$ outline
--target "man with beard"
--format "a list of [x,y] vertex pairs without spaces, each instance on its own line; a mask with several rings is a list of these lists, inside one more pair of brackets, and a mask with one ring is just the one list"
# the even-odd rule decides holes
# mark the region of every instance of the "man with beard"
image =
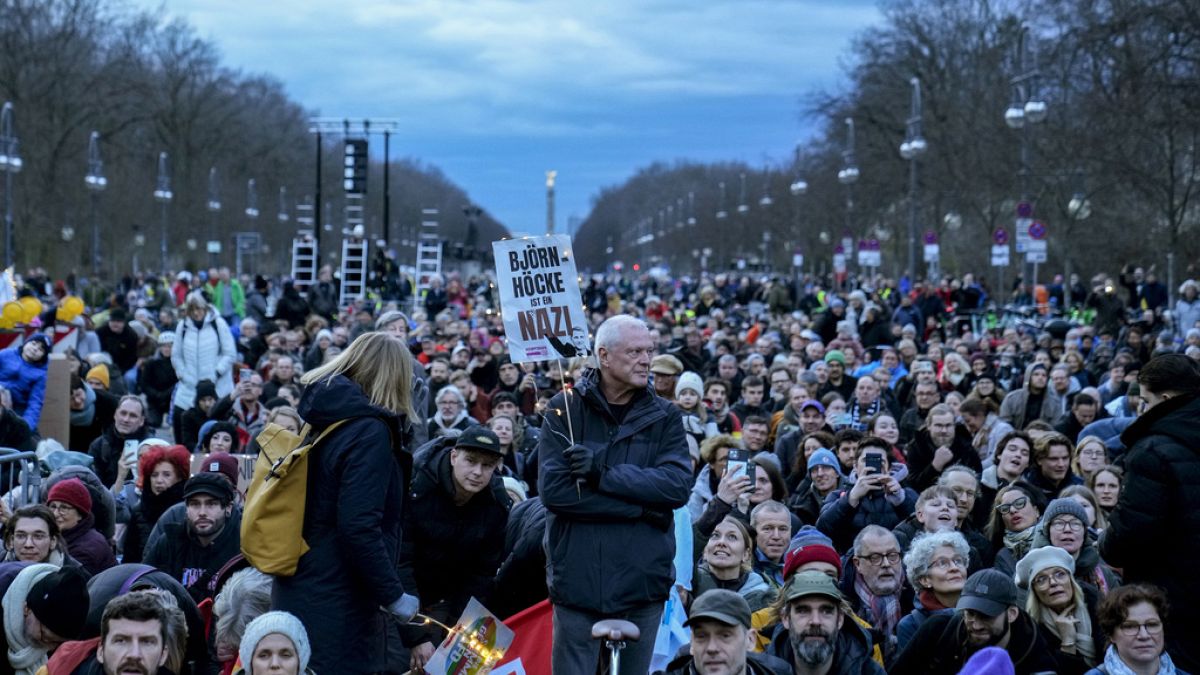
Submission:
[[851,552],[853,565],[843,577],[840,588],[847,598],[854,613],[870,624],[873,642],[881,648],[885,663],[896,656],[896,630],[901,618],[912,611],[914,594],[910,585],[903,583],[903,571],[900,547],[895,534],[879,525],[868,525],[861,530],[856,538]]
[[[183,635],[171,630],[171,624],[182,625],[185,621],[182,611],[175,607],[168,607],[156,591],[136,591],[113,598],[105,607],[101,620],[99,644],[70,672],[74,675],[169,675],[174,672],[167,666],[172,652],[181,653],[185,650]],[[94,641],[65,644],[61,656],[58,652],[50,665],[53,672],[65,672],[82,654],[78,653],[82,647],[91,647]]]
[[191,477],[185,485],[186,523],[165,526],[163,537],[152,543],[144,559],[145,564],[156,567],[180,581],[198,603],[208,597],[208,580],[231,559],[240,553],[240,533],[238,528],[228,525],[233,506],[234,490],[228,479],[219,474],[204,472]]
[[971,443],[971,435],[964,427],[955,424],[955,414],[948,404],[936,404],[928,413],[925,426],[905,449],[908,465],[909,475],[905,482],[908,487],[920,491],[936,483],[942,472],[950,465],[959,464],[970,467],[978,473],[982,471],[981,462]]
[[825,353],[824,360],[828,369],[828,376],[827,380],[818,391],[818,398],[822,398],[830,392],[837,392],[848,402],[854,395],[857,379],[846,373],[846,358],[843,352],[838,350],[831,350]]
[[889,671],[890,675],[953,675],[960,672],[966,662],[973,654],[986,647],[997,647],[1006,651],[1012,661],[1016,675],[1030,675],[1041,672],[1060,672],[1044,637],[1028,614],[1018,607],[1017,589],[1011,577],[995,569],[985,569],[971,575],[965,583],[954,613],[930,616],[921,626],[910,642],[893,663]]
[[850,609],[835,581],[823,572],[813,570],[796,573],[782,589],[779,611],[780,623],[784,630],[778,631],[766,652],[781,658],[791,664],[796,675],[883,675],[885,671],[872,658],[872,645],[870,636],[850,616]]

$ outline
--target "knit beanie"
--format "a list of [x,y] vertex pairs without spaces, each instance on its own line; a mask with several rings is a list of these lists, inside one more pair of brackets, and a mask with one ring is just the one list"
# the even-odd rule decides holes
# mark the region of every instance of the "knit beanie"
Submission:
[[86,374],[85,379],[88,380],[94,379],[102,383],[107,391],[110,386],[110,375],[105,365],[99,364],[90,369]]
[[1044,515],[1041,521],[1040,526],[1044,534],[1049,537],[1050,528],[1051,524],[1055,517],[1062,515],[1069,515],[1077,517],[1086,528],[1088,524],[1088,519],[1086,511],[1081,504],[1072,498],[1059,498],[1051,501],[1046,508]]
[[835,349],[827,352],[824,357],[824,360],[827,364],[836,361],[844,366],[846,363],[846,358],[844,352]]
[[24,602],[41,624],[58,635],[69,640],[80,637],[87,618],[90,600],[85,577],[76,567],[64,566],[45,575],[32,585]]
[[226,477],[232,485],[237,486],[239,476],[240,468],[238,460],[230,454],[225,452],[213,452],[208,455],[200,466],[199,472],[217,473]]
[[831,538],[822,532],[813,525],[803,525],[792,538],[789,544],[789,551],[805,546],[813,544],[821,544],[832,547],[833,543]]
[[198,400],[205,397],[217,398],[216,386],[213,381],[205,379],[198,382],[196,386],[196,399]]
[[1063,549],[1053,546],[1046,546],[1039,548],[1033,549],[1022,558],[1017,564],[1014,579],[1018,587],[1022,589],[1028,589],[1033,579],[1041,572],[1049,568],[1057,567],[1062,568],[1073,575],[1075,570],[1075,562],[1071,555]]
[[1015,670],[1012,659],[1006,650],[999,647],[992,646],[983,649],[975,653],[964,665],[959,675],[1015,675]]
[[58,501],[68,504],[76,508],[84,517],[92,512],[92,499],[88,490],[81,480],[77,478],[69,478],[58,482],[49,490],[47,503]]
[[265,637],[272,634],[280,634],[289,638],[292,642],[299,658],[299,672],[304,673],[308,668],[312,650],[306,630],[298,618],[289,613],[280,611],[271,611],[257,617],[246,627],[239,648],[239,656],[243,665],[247,670],[247,675],[255,675],[252,670],[253,656],[259,643]]
[[823,562],[833,565],[837,570],[838,579],[842,573],[842,562],[840,557],[832,546],[820,543],[811,543],[788,551],[784,558],[783,577],[786,582],[797,569],[810,562]]
[[685,389],[689,389],[695,392],[699,396],[703,394],[703,382],[700,376],[696,372],[688,371],[680,375],[675,388],[675,395],[677,399]]
[[812,469],[821,466],[827,466],[833,468],[841,477],[842,473],[840,462],[831,450],[824,448],[818,448],[809,458],[807,465],[807,472],[811,472]]

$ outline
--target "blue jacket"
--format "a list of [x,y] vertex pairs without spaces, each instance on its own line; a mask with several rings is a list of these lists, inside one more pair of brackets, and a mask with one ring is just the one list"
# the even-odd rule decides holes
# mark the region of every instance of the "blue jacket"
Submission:
[[20,346],[0,351],[0,383],[12,393],[13,409],[22,416],[32,430],[37,430],[44,397],[44,393],[47,374],[47,367],[45,363],[38,365],[29,363],[21,357]]
[[[636,392],[622,423],[618,423],[600,389],[600,372],[590,369],[570,393],[569,402],[561,392],[551,400],[539,441],[539,493],[548,510],[545,546],[551,602],[611,616],[645,605],[665,601],[674,579],[675,539],[670,527],[665,531],[643,519],[644,511],[657,511],[670,520],[671,512],[687,503],[692,485],[691,461],[679,410],[647,389]],[[576,482],[562,453],[571,445],[566,417],[568,404],[576,443],[595,449],[603,470],[599,483]]]

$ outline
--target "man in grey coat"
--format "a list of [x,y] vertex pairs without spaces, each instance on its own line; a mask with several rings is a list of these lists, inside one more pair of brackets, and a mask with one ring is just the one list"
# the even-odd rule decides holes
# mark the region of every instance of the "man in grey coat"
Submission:
[[574,388],[554,396],[547,411],[539,445],[539,492],[548,512],[545,545],[548,554],[549,588],[554,615],[553,674],[574,675],[596,671],[601,645],[590,637],[593,623],[603,619],[624,619],[639,627],[642,639],[629,644],[622,653],[621,675],[643,674],[648,672],[663,605],[674,579],[673,560],[675,552],[672,511],[686,504],[691,488],[691,461],[679,411],[668,402],[655,396],[647,382],[655,344],[644,322],[622,314],[605,321],[595,332],[596,369],[587,371]]

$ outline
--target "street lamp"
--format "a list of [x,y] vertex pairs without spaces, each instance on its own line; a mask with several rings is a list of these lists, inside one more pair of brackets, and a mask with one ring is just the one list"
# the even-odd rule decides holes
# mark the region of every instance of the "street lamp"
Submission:
[[694,204],[695,200],[695,194],[693,191],[689,191],[688,196],[688,216],[686,220],[687,225],[692,226],[697,225],[697,220],[695,217],[695,208]]
[[[1037,87],[1039,74],[1036,55],[1036,50],[1028,36],[1028,29],[1022,25],[1013,66],[1020,71],[1010,81],[1012,92],[1012,100],[1005,114],[1005,122],[1010,128],[1021,131],[1020,146],[1020,165],[1018,173],[1022,202],[1028,203],[1031,198],[1029,181],[1031,174],[1031,126],[1039,124],[1046,119],[1048,112],[1047,104],[1039,98]],[[1036,277],[1031,279],[1036,287]]]
[[90,194],[90,216],[92,235],[92,277],[98,277],[100,272],[101,257],[100,250],[100,231],[98,223],[98,204],[99,194],[107,188],[107,180],[103,171],[103,163],[99,146],[99,135],[98,131],[92,131],[89,137],[87,174],[85,176],[85,185]]
[[720,195],[719,200],[719,208],[715,215],[716,220],[725,220],[728,216],[725,206],[726,198],[726,183],[723,181],[719,181],[719,191]]
[[14,174],[19,173],[24,165],[19,153],[19,141],[14,131],[13,112],[13,106],[11,102],[6,102],[0,112],[0,170],[5,173],[4,223],[5,227],[5,268],[12,266],[14,261],[13,248],[13,202],[12,195]]
[[244,211],[245,215],[252,220],[258,219],[259,214],[258,203],[255,179],[252,178],[247,181],[247,205]]
[[764,180],[763,195],[759,201],[759,206],[763,208],[768,208],[774,203],[769,193],[770,181],[769,172],[764,175]]
[[222,204],[220,200],[218,174],[216,167],[212,166],[209,171],[208,182],[208,196],[206,207],[210,215],[208,238],[206,245],[210,256],[210,267],[215,267],[217,263],[217,252],[214,245],[216,241],[216,231],[218,215],[222,208]]
[[918,217],[918,160],[927,150],[927,144],[922,134],[921,124],[922,120],[921,88],[918,77],[912,77],[910,81],[911,89],[910,114],[907,120],[906,136],[899,149],[901,157],[909,161],[910,169],[909,201],[908,252],[907,268],[909,274],[915,277],[916,273],[917,223]]
[[289,221],[289,217],[287,201],[287,190],[285,186],[280,186],[279,191],[279,207],[277,216],[277,220],[281,223],[286,223]]
[[846,199],[845,220],[846,232],[853,232],[852,223],[853,202],[852,185],[858,181],[860,173],[856,164],[855,147],[855,131],[854,122],[851,117],[846,117],[844,121],[846,128],[846,143],[843,152],[843,168],[839,171],[837,176],[840,183],[845,186]]
[[155,200],[160,204],[162,229],[161,234],[160,252],[161,256],[161,268],[164,275],[167,271],[168,241],[168,205],[173,199],[168,168],[168,153],[164,151],[159,154],[156,188],[153,194]]
[[741,214],[747,213],[750,209],[746,201],[746,175],[744,171],[740,175],[740,183],[739,202],[737,208],[737,212]]

